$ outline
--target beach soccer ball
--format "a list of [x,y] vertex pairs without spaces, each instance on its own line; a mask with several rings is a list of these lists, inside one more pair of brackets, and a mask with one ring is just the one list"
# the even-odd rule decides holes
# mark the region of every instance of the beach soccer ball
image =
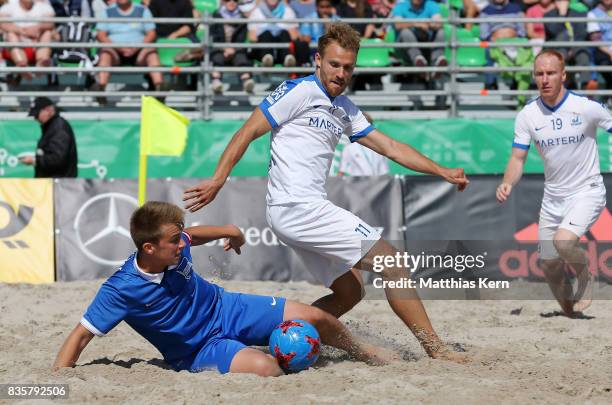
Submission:
[[298,372],[308,368],[318,359],[320,350],[320,338],[318,332],[315,327],[306,321],[297,319],[285,321],[276,327],[273,331],[270,337],[269,344],[270,353],[275,356],[281,368],[286,372]]

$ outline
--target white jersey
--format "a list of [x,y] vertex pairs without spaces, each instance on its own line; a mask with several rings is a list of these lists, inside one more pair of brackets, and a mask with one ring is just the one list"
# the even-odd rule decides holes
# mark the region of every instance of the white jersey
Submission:
[[545,194],[554,197],[561,197],[570,195],[594,181],[601,183],[600,166],[596,138],[597,126],[612,133],[612,115],[603,105],[567,90],[564,98],[555,106],[548,106],[539,97],[526,105],[518,114],[515,123],[515,134],[513,146],[527,151],[532,140],[544,162],[545,186]]
[[269,172],[267,203],[271,205],[314,201],[326,198],[325,185],[336,146],[344,133],[353,142],[374,130],[359,109],[345,96],[330,97],[315,74],[295,80],[285,81],[258,105],[272,126],[271,147],[271,158]]
[[338,171],[350,176],[376,176],[388,174],[389,168],[387,158],[364,146],[358,143],[354,143],[345,146],[342,152],[339,170]]

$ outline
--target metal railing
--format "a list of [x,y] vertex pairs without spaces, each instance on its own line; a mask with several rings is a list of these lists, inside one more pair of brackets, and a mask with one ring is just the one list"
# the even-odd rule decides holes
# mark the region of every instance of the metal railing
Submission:
[[[241,49],[271,49],[288,48],[289,44],[211,42],[210,25],[224,23],[260,23],[289,22],[281,19],[254,20],[213,18],[205,12],[201,18],[154,18],[145,21],[160,24],[166,23],[181,24],[199,24],[204,28],[201,43],[162,43],[128,44],[132,47],[162,49],[166,48],[203,49],[203,58],[200,64],[192,66],[129,67],[125,66],[107,67],[77,66],[27,67],[0,66],[0,75],[15,74],[26,72],[37,74],[94,74],[102,71],[123,74],[141,74],[156,72],[172,75],[198,75],[198,85],[196,91],[122,91],[112,90],[101,92],[79,90],[59,91],[55,90],[35,91],[22,90],[12,91],[5,95],[17,97],[31,97],[39,95],[54,97],[137,97],[142,94],[171,97],[193,97],[193,109],[205,119],[215,118],[217,112],[213,110],[214,96],[210,84],[210,74],[214,72],[225,73],[241,73],[247,71],[255,75],[268,74],[306,74],[314,72],[312,67],[295,67],[291,68],[277,67],[236,67],[212,66],[210,56],[212,51],[229,47]],[[610,19],[597,19],[577,17],[571,18],[458,18],[453,9],[448,18],[440,20],[414,19],[343,19],[350,23],[367,23],[393,25],[397,23],[430,22],[450,25],[450,39],[440,42],[403,43],[399,42],[365,43],[362,48],[390,48],[394,50],[413,48],[449,48],[451,56],[446,67],[433,67],[392,66],[372,68],[358,67],[354,75],[372,74],[389,75],[433,73],[442,73],[448,76],[448,85],[436,90],[393,90],[393,97],[404,97],[407,104],[409,99],[422,96],[440,96],[449,98],[447,115],[458,117],[463,98],[468,97],[514,96],[535,95],[535,90],[504,90],[488,91],[460,88],[459,79],[461,75],[474,74],[530,71],[532,67],[459,66],[456,52],[461,48],[475,47],[486,48],[530,47],[559,48],[591,48],[612,45],[610,41],[565,41],[537,43],[532,42],[516,43],[500,43],[484,41],[473,43],[458,41],[457,30],[460,25],[468,23],[499,22],[516,22],[520,23],[595,22],[609,23]],[[64,49],[78,48],[95,49],[121,48],[127,45],[119,43],[102,43],[97,42],[50,42],[46,43],[4,42],[0,46],[4,48],[41,48]],[[57,24],[72,22],[94,23],[99,22],[145,22],[140,18],[57,18],[21,19],[0,18],[0,23],[13,22],[51,22]],[[567,66],[567,72],[612,72],[612,66]],[[389,94],[373,91],[358,95],[365,100],[369,95],[373,98],[388,98]],[[611,89],[583,92],[588,95],[603,96],[612,96]],[[329,22],[316,19],[296,19],[291,21],[298,23]],[[257,92],[256,97],[264,96],[266,92]],[[227,92],[236,97],[240,92]],[[310,44],[310,48],[315,48],[316,44]],[[245,111],[242,116],[249,113]]]

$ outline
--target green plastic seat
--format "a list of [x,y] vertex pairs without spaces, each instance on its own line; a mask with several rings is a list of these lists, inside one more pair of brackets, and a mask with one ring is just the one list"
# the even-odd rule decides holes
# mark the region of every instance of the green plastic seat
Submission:
[[574,11],[583,13],[587,13],[589,12],[589,8],[583,3],[578,0],[571,0],[568,8]]
[[[183,67],[192,66],[194,63],[190,61],[188,62],[178,62],[174,61],[174,57],[179,53],[185,50],[187,48],[158,48],[157,50],[160,58],[160,62],[162,66],[170,67],[175,66]],[[189,44],[192,42],[186,38],[178,38],[174,39],[164,38],[160,38],[157,42],[161,44]]]
[[[480,40],[477,38],[471,37],[458,40],[458,46],[456,54],[457,60],[457,64],[460,66],[469,67],[486,66],[486,60],[485,49],[481,47],[462,47],[461,44],[472,43],[479,44]],[[445,56],[450,64],[451,56],[451,48],[445,48]]]
[[[390,54],[393,48],[367,48],[361,47],[357,57],[356,65],[360,67],[385,67],[391,65]],[[374,44],[385,43],[382,39],[362,39],[360,44]]]
[[449,10],[449,6],[445,4],[441,3],[438,4],[438,5],[441,17],[444,19],[446,19],[448,18],[450,14]]
[[193,4],[195,9],[201,12],[205,12],[206,11],[211,14],[215,11],[216,11],[219,5],[217,0],[193,0]]
[[448,6],[451,8],[458,10],[462,10],[464,6],[463,1],[464,0],[448,0]]

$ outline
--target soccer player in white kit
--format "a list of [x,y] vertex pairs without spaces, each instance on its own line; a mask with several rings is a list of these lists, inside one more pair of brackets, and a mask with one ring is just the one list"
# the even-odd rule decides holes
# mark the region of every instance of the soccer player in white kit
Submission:
[[[563,85],[566,78],[564,61],[561,54],[553,50],[544,50],[535,58],[533,75],[539,92],[539,97],[527,104],[517,115],[515,123],[515,134],[512,151],[503,179],[496,192],[496,199],[502,203],[508,199],[513,187],[520,180],[530,144],[534,143],[544,162],[545,186],[540,214],[538,234],[540,255],[540,265],[552,291],[567,316],[575,316],[588,307],[592,300],[592,276],[589,272],[586,254],[579,244],[579,240],[589,229],[598,218],[606,203],[606,192],[601,174],[596,139],[596,133],[598,126],[612,133],[612,117],[609,111],[601,104],[567,90]],[[563,269],[566,262],[576,271],[577,291],[573,293],[571,284]]]
[[[468,182],[463,169],[452,169],[441,167],[409,146],[396,141],[371,126],[359,109],[343,93],[351,79],[359,47],[359,34],[347,24],[335,22],[319,40],[315,74],[299,79],[284,82],[262,102],[232,139],[223,154],[212,177],[185,191],[186,208],[193,212],[211,202],[224,184],[232,169],[253,140],[272,130],[271,155],[267,199],[267,219],[275,234],[302,258],[310,271],[319,281],[332,290],[332,294],[323,297],[312,304],[339,318],[361,300],[364,294],[363,281],[357,269],[372,271],[374,256],[395,255],[397,250],[372,227],[353,214],[332,204],[327,200],[324,188],[336,145],[343,134],[406,167],[419,172],[438,175],[463,190]],[[460,362],[466,361],[464,356],[449,349],[436,334],[415,291],[386,289],[385,293],[392,309],[413,332],[429,356]],[[406,270],[400,267],[387,267],[380,273],[384,280],[398,280],[406,275]]]

